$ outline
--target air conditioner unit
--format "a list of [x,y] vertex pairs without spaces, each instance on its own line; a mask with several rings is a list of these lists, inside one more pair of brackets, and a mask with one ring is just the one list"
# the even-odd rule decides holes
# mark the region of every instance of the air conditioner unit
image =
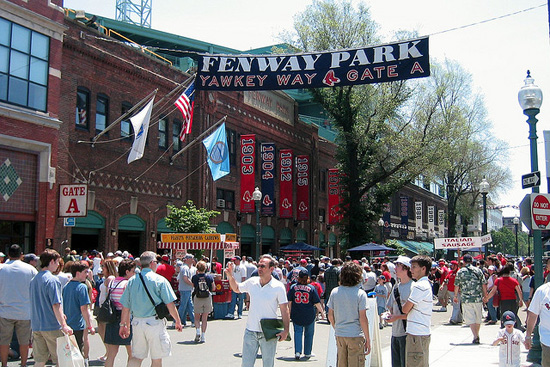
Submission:
[[86,15],[84,10],[75,10],[75,18],[81,20],[86,19]]
[[225,200],[223,199],[217,199],[216,204],[217,202],[217,207],[220,208],[225,208]]

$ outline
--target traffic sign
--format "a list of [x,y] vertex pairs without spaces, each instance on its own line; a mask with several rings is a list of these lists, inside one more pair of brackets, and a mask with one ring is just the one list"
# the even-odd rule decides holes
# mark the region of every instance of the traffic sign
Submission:
[[74,217],[65,217],[64,220],[64,226],[67,227],[74,227],[76,223]]
[[520,204],[519,209],[520,207],[520,219],[523,224],[531,231],[533,229],[532,225],[531,212],[531,195],[527,193],[523,199]]
[[523,189],[540,186],[540,171],[536,171],[522,176],[522,187]]
[[545,230],[550,229],[550,195],[544,194],[533,193],[531,196],[531,214],[533,225],[533,229]]

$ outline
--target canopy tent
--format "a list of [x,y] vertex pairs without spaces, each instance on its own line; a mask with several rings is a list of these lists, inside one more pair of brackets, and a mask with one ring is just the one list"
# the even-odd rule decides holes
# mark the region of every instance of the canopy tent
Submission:
[[157,247],[161,249],[182,250],[211,250],[234,249],[239,248],[239,242],[226,240],[227,235],[221,235],[217,233],[209,234],[179,234],[171,233],[169,234],[161,234],[161,241],[159,242]]
[[366,243],[364,244],[347,250],[350,251],[391,251],[395,250],[395,249],[374,243]]
[[281,250],[285,252],[292,251],[323,251],[323,249],[307,244],[303,242],[297,242],[280,248]]

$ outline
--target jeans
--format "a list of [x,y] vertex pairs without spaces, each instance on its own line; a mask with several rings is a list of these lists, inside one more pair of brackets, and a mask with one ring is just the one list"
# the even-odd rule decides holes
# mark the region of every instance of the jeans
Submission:
[[452,310],[451,321],[459,323],[463,321],[460,302],[461,302],[460,298],[461,298],[459,294],[458,298],[458,302],[456,304],[454,301],[454,290],[453,292],[449,292],[449,296],[452,301]]
[[256,332],[246,329],[244,334],[243,343],[242,360],[241,367],[254,367],[257,355],[258,349],[262,350],[261,351],[263,367],[274,367],[274,361],[277,345],[277,338],[266,341],[262,332]]
[[185,326],[186,324],[186,316],[189,315],[192,325],[194,322],[194,308],[191,295],[192,291],[180,291],[180,305],[178,311],[181,321],[182,325]]
[[235,310],[235,306],[237,306],[237,312],[239,317],[242,317],[243,307],[243,303],[245,295],[246,294],[240,293],[232,292],[232,297],[230,305],[229,304],[228,314],[234,315]]
[[295,324],[293,322],[294,330],[294,338],[295,354],[302,354],[302,335],[304,340],[304,355],[309,356],[311,355],[313,341],[313,337],[315,328],[315,321],[310,324],[305,326]]
[[398,337],[392,336],[391,338],[391,353],[392,367],[406,367],[406,335]]
[[495,307],[493,305],[493,300],[494,296],[488,300],[487,305],[489,317],[491,321],[497,321],[497,311]]

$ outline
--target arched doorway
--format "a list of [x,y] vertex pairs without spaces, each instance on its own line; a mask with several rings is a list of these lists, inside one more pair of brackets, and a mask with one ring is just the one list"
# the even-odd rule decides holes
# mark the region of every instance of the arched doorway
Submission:
[[262,254],[273,253],[275,250],[275,231],[273,227],[271,226],[263,226],[262,229],[261,239],[262,247]]
[[95,249],[100,250],[104,250],[103,242],[100,245],[100,234],[105,228],[105,218],[97,212],[92,210],[89,210],[86,217],[75,217],[75,227],[72,228],[71,235],[71,241],[68,246],[80,253],[84,250],[89,251]]
[[296,242],[301,242],[308,243],[307,238],[307,234],[306,230],[300,228],[300,229],[297,230],[296,237]]
[[290,244],[292,241],[292,231],[288,228],[282,228],[280,232],[279,238],[279,242],[281,247]]
[[118,228],[118,249],[122,251],[127,251],[134,256],[139,256],[145,249],[144,240],[144,236],[146,228],[146,222],[136,215],[130,215],[132,214],[123,216],[119,219]]
[[255,230],[253,226],[249,224],[246,224],[241,227],[241,234],[240,238],[241,248],[241,255],[248,256],[253,256],[253,251],[255,244]]

